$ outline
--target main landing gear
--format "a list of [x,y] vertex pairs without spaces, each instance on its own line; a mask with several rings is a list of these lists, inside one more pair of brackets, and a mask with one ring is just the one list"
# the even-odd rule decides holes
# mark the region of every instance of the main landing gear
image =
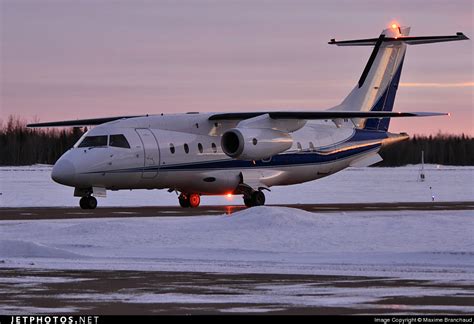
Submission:
[[95,209],[97,206],[97,200],[95,197],[91,196],[86,196],[81,198],[79,203],[81,208],[84,209]]
[[244,202],[247,207],[261,206],[265,204],[265,197],[264,193],[260,190],[256,191],[254,191],[248,196],[244,195]]
[[[247,207],[261,206],[265,204],[265,197],[264,193],[260,190],[256,191],[252,191],[247,194],[244,194],[244,202]],[[200,204],[200,195],[196,193],[189,194],[185,193],[181,193],[178,198],[180,206],[184,208],[197,208]]]
[[179,200],[180,206],[184,208],[195,208],[199,206],[200,202],[200,195],[195,193],[191,194],[189,194],[181,193],[178,198]]

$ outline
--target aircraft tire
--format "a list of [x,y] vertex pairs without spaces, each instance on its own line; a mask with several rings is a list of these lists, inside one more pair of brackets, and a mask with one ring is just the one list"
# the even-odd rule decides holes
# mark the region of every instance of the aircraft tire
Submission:
[[193,208],[197,208],[200,204],[200,195],[198,194],[190,194],[188,197],[189,207]]
[[253,206],[252,199],[250,198],[244,198],[244,203],[246,207],[251,207]]
[[265,196],[263,192],[259,190],[260,191],[254,191],[252,194],[250,198],[244,198],[244,204],[248,207],[261,206],[265,204]]
[[79,203],[81,208],[84,209],[95,209],[97,206],[97,200],[95,197],[91,196],[86,196],[88,197],[83,197],[81,198]]
[[191,207],[190,204],[189,198],[186,196],[182,194],[178,197],[178,198],[180,206],[183,208],[187,208]]
[[252,193],[252,201],[254,204],[254,206],[261,206],[265,204],[265,196],[263,192],[259,190]]

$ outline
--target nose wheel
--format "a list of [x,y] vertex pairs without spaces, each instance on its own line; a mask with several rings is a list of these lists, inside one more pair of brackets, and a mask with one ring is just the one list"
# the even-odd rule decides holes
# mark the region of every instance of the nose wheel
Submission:
[[181,193],[178,198],[179,202],[181,207],[186,208],[195,208],[199,206],[200,204],[200,195],[195,193],[191,194],[187,194]]
[[265,204],[265,196],[263,192],[259,190],[251,193],[250,197],[248,197],[244,196],[244,202],[247,207],[261,206]]
[[95,197],[91,196],[86,196],[81,198],[79,203],[81,208],[84,209],[95,209],[97,206],[97,200]]

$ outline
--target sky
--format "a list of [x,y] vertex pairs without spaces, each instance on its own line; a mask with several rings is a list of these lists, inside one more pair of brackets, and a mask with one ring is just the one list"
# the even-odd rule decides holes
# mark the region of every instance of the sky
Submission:
[[[395,1],[371,0],[304,1],[296,0],[250,0],[246,1],[214,0],[113,1],[108,0],[0,0],[0,92],[1,120],[13,114],[30,121],[44,121],[124,115],[189,112],[284,110],[323,110],[339,104],[357,82],[371,52],[370,47],[337,47],[326,44],[331,38],[342,39],[376,37],[394,21],[411,28],[411,35],[450,35],[462,30],[469,38],[474,38],[474,0],[399,0]],[[474,136],[474,61],[473,40],[408,47],[395,107],[396,111],[418,111],[451,112],[451,117],[396,119],[391,122],[390,131],[414,134],[463,133]]]

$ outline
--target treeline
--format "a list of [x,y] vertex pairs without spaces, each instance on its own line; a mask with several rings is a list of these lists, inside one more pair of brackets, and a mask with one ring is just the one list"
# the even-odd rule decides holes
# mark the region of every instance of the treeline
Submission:
[[449,135],[440,133],[434,136],[424,136],[416,135],[407,140],[382,149],[380,154],[384,160],[375,166],[391,167],[392,166],[401,166],[409,164],[417,164],[421,163],[421,152],[424,151],[424,162],[428,164],[440,164],[445,165],[470,166],[474,165],[474,138],[464,135]]
[[82,136],[85,131],[80,128],[54,129],[34,129],[26,127],[26,121],[22,120],[18,117],[10,116],[6,123],[0,124],[0,165],[20,165],[43,164],[52,164],[66,151],[73,146],[78,139]]
[[[86,130],[82,128],[44,129],[31,129],[26,127],[26,122],[17,117],[10,116],[6,123],[0,123],[0,165],[10,165],[53,164],[63,153],[73,146]],[[463,135],[452,135],[438,134],[434,136],[415,136],[406,141],[384,148],[380,153],[384,160],[376,166],[400,166],[410,164],[419,164],[421,160],[421,151],[424,151],[425,163],[430,164],[457,165],[474,165],[474,138]]]

